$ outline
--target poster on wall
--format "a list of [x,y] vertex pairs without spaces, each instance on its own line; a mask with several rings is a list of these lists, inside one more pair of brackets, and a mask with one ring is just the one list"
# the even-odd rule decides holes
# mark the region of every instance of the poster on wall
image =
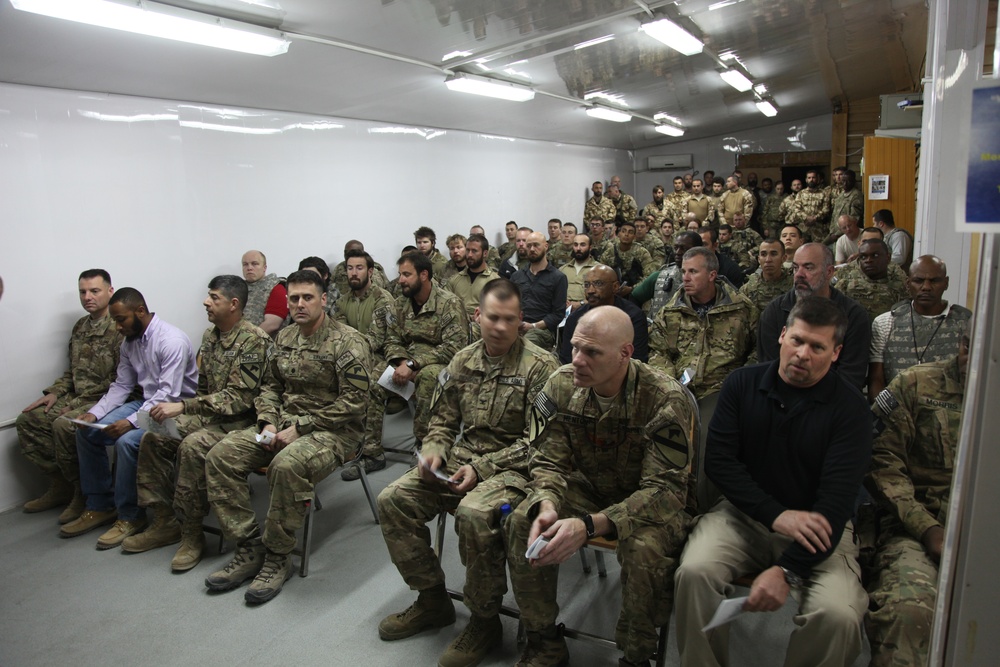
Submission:
[[972,91],[971,120],[969,135],[970,148],[969,152],[964,225],[957,225],[961,231],[995,232],[1000,222],[1000,84],[992,80],[983,82]]
[[889,196],[889,175],[885,174],[870,175],[868,183],[868,200],[888,200]]

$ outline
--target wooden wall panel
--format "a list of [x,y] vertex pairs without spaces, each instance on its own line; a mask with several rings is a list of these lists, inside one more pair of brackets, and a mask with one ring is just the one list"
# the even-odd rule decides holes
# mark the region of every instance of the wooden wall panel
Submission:
[[[915,193],[916,187],[916,142],[911,140],[870,136],[864,140],[864,161],[865,171],[859,184],[865,196],[865,225],[869,225],[873,212],[884,208],[892,211],[897,226],[914,233],[916,204]],[[877,174],[889,174],[889,200],[871,200],[867,199],[868,189],[868,176]]]

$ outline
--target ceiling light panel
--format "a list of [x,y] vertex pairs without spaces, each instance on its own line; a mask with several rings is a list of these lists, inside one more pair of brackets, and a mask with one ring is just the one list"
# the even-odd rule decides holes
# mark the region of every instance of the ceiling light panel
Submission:
[[690,56],[702,52],[704,45],[702,41],[677,24],[667,18],[640,25],[639,30],[654,38],[686,56]]

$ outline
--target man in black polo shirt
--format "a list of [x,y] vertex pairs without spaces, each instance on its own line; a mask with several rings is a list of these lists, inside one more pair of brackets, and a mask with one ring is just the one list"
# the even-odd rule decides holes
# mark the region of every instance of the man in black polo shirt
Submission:
[[806,667],[851,665],[862,649],[861,622],[867,608],[867,597],[861,586],[852,526],[849,522],[860,485],[871,459],[871,422],[864,418],[865,399],[849,381],[829,369],[840,353],[848,318],[830,299],[808,296],[798,299],[781,334],[778,360],[735,370],[725,381],[708,433],[704,471],[723,496],[698,522],[687,543],[675,578],[678,639],[682,665],[701,667],[728,663],[728,625],[702,632],[738,577],[757,572],[744,611],[775,611],[783,606],[790,592],[795,590],[800,604],[784,665]]
[[552,350],[554,346],[556,328],[565,315],[568,283],[567,276],[549,263],[546,256],[548,245],[543,234],[536,232],[531,232],[526,239],[526,254],[530,265],[515,272],[510,280],[521,289],[523,317],[520,330],[526,339],[546,350]]
[[829,284],[834,272],[834,258],[831,249],[819,243],[808,243],[796,249],[792,265],[793,288],[784,294],[772,300],[760,317],[757,340],[758,358],[760,362],[776,360],[779,355],[779,335],[798,299],[811,295],[826,298],[838,306],[847,316],[847,326],[842,343],[843,349],[835,361],[833,368],[860,390],[866,385],[871,334],[871,321],[866,311],[855,301]]

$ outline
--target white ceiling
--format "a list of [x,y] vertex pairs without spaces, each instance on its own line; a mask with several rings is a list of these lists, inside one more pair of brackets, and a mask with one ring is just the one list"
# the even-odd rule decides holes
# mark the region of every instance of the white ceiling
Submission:
[[[589,92],[616,96],[639,114],[669,113],[689,128],[685,139],[743,130],[772,122],[755,110],[753,92],[739,93],[718,78],[719,56],[733,53],[758,83],[765,83],[780,109],[777,120],[788,121],[829,113],[835,106],[882,94],[918,90],[926,44],[925,0],[503,0],[177,0],[166,2],[224,16],[247,18],[242,8],[257,16],[253,21],[279,28],[293,35],[288,53],[270,59],[124,33],[25,13],[0,0],[0,81],[13,83],[345,117],[570,143],[633,149],[676,141],[654,132],[648,119],[618,124],[586,117],[580,105]],[[447,69],[522,79],[544,93],[523,104],[450,92],[443,84]],[[687,58],[636,30],[649,16],[678,18],[704,37],[707,52]],[[616,39],[576,51],[575,44],[613,33]],[[469,57],[441,62],[452,51],[469,51]],[[488,72],[473,61],[486,57]]]

